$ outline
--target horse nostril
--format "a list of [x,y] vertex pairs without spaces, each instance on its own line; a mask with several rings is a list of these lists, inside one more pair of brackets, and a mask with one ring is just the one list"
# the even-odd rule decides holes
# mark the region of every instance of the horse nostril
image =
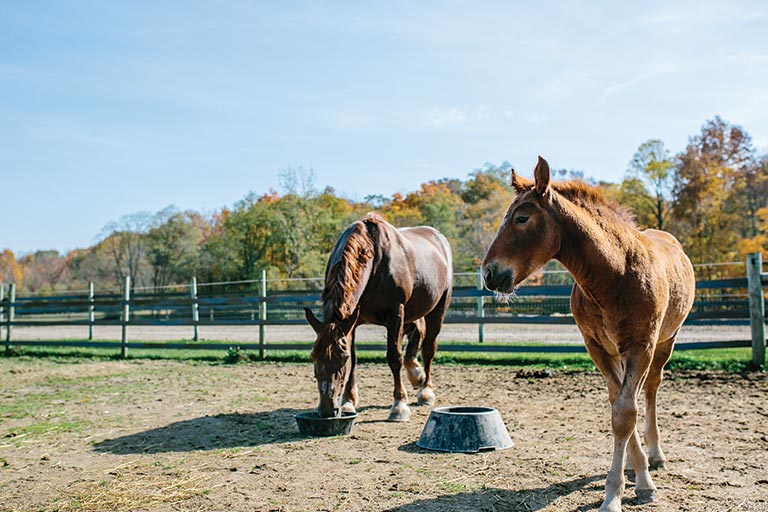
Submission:
[[513,290],[513,273],[511,269],[501,269],[494,263],[490,264],[484,269],[483,274],[484,285],[487,290],[496,291],[507,293]]
[[488,265],[485,269],[483,274],[483,278],[484,284],[487,288],[490,288],[494,275],[494,269],[492,265]]

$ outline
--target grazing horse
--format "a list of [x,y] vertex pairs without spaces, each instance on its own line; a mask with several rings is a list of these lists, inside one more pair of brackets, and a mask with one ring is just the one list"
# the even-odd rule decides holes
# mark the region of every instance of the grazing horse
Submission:
[[[310,309],[305,309],[307,319],[317,335],[312,351],[312,357],[319,394],[318,414],[323,417],[339,416],[344,412],[355,412],[358,396],[355,374],[356,363],[354,338],[356,326],[367,323],[385,326],[387,330],[387,360],[394,378],[394,404],[390,410],[389,421],[407,421],[410,417],[407,392],[401,378],[401,369],[404,362],[409,380],[417,391],[418,405],[432,405],[435,399],[431,378],[431,365],[437,346],[436,338],[440,330],[451,299],[452,287],[452,258],[450,246],[445,237],[433,228],[424,226],[397,229],[378,215],[372,213],[350,225],[342,234],[331,253],[327,264],[324,290],[322,294],[323,321],[318,320]],[[401,347],[401,341],[404,333],[409,337],[404,361]],[[415,358],[420,345],[424,368]]]
[[[649,472],[649,467],[664,467],[666,459],[660,446],[656,414],[656,393],[662,378],[662,371],[671,354],[677,334],[693,303],[695,284],[693,268],[681,245],[670,233],[652,229],[639,231],[626,210],[604,198],[599,191],[579,181],[551,182],[548,163],[540,157],[531,182],[512,173],[512,186],[517,194],[507,211],[483,261],[482,270],[486,287],[503,294],[512,294],[519,283],[551,259],[560,261],[576,279],[571,296],[571,307],[575,321],[583,336],[588,352],[607,383],[612,412],[611,421],[614,438],[612,465],[606,479],[606,496],[600,511],[620,512],[625,483],[623,470],[626,453],[635,473],[638,502],[656,501],[656,489]],[[648,448],[648,456],[643,450],[637,429],[638,397],[642,388],[645,395],[645,438]]]

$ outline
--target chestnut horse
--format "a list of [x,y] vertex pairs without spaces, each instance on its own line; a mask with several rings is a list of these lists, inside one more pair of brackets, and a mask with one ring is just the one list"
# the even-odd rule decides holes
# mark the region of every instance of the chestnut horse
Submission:
[[[507,211],[483,261],[482,270],[486,288],[509,295],[519,283],[551,259],[560,261],[576,279],[570,299],[573,316],[583,336],[588,352],[607,383],[612,412],[611,421],[614,436],[613,461],[605,483],[606,496],[600,511],[620,511],[625,483],[623,469],[626,453],[636,477],[636,493],[639,502],[655,501],[656,489],[649,472],[649,467],[664,467],[666,459],[660,446],[656,414],[656,393],[662,379],[662,371],[671,354],[677,334],[693,304],[695,283],[692,265],[678,241],[669,233],[651,229],[639,231],[627,211],[604,198],[599,191],[579,181],[551,182],[548,163],[540,156],[531,181],[512,174],[512,186],[517,194]],[[642,388],[645,395],[645,438],[649,455],[643,450],[637,429],[638,397]]]
[[[390,410],[389,421],[407,421],[410,417],[407,392],[401,378],[401,367],[405,364],[407,376],[417,393],[418,405],[432,405],[435,399],[431,378],[431,368],[437,345],[436,339],[450,303],[452,290],[452,257],[450,247],[445,237],[433,228],[424,226],[397,229],[377,214],[369,214],[347,228],[336,243],[327,263],[324,291],[322,295],[323,321],[318,320],[310,309],[305,309],[307,319],[317,335],[312,353],[319,394],[318,414],[323,417],[339,416],[344,412],[355,412],[358,397],[355,373],[356,360],[354,338],[356,326],[367,323],[385,326],[387,330],[387,360],[394,378],[394,403]],[[404,360],[401,348],[403,333],[409,336]],[[417,362],[416,357],[420,345],[424,368]]]

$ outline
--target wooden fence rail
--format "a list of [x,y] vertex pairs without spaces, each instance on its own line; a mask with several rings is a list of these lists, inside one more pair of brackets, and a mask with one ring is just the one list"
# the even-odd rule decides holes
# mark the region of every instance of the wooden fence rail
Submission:
[[[193,277],[188,291],[172,292],[164,291],[148,293],[132,289],[127,277],[121,293],[95,294],[92,282],[86,294],[16,297],[16,285],[0,286],[0,329],[5,328],[5,347],[8,352],[13,346],[116,347],[124,358],[130,348],[191,349],[222,349],[222,344],[198,343],[198,326],[259,326],[259,343],[235,343],[242,349],[257,350],[263,359],[266,350],[309,350],[306,343],[267,343],[268,326],[305,324],[303,307],[319,307],[318,290],[298,291],[273,290],[268,294],[266,272],[259,281],[247,290],[225,290],[213,294],[211,284],[199,284]],[[495,301],[492,293],[483,289],[478,275],[477,285],[454,288],[453,301],[445,323],[476,324],[478,328],[478,343],[451,345],[451,351],[493,352],[585,352],[583,345],[484,345],[484,326],[488,324],[517,324],[558,325],[575,323],[569,309],[570,285],[546,286],[525,286],[518,289],[516,300],[508,304]],[[747,256],[747,276],[742,278],[698,281],[695,307],[685,322],[689,325],[751,325],[751,340],[715,341],[677,344],[677,349],[752,347],[752,360],[755,365],[765,365],[765,295],[762,287],[768,283],[768,273],[762,273],[762,257],[758,253]],[[13,328],[36,326],[87,326],[88,341],[12,341]],[[172,326],[191,326],[193,343],[130,342],[128,338],[131,326]],[[121,326],[120,342],[93,341],[93,326]],[[361,343],[358,350],[379,350],[385,348],[383,343]]]

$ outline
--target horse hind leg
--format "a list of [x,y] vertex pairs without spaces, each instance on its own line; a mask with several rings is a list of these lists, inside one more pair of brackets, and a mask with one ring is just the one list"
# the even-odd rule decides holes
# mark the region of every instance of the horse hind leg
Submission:
[[670,357],[674,346],[674,336],[671,340],[658,344],[654,356],[644,387],[646,412],[645,439],[648,450],[649,466],[653,469],[662,469],[666,467],[666,458],[661,448],[660,441],[660,435],[657,420],[657,412],[656,403],[657,391],[663,379],[663,369]]
[[394,402],[389,414],[388,421],[400,422],[409,420],[411,415],[410,410],[407,404],[408,400],[408,395],[402,380],[401,371],[403,364],[403,356],[401,348],[403,329],[404,305],[400,304],[397,311],[392,315],[387,324],[387,360],[393,376],[394,384],[394,389],[393,394]]
[[442,327],[444,319],[450,300],[450,290],[447,290],[436,307],[425,318],[425,333],[421,351],[425,377],[420,389],[417,394],[417,401],[418,405],[434,405],[436,398],[433,388],[431,371],[433,360],[437,350],[437,337]]
[[404,363],[406,370],[406,374],[414,389],[418,390],[422,387],[426,378],[426,374],[417,359],[417,353],[420,348],[425,335],[425,322],[423,318],[420,318],[403,329],[408,338],[408,344],[406,350]]

